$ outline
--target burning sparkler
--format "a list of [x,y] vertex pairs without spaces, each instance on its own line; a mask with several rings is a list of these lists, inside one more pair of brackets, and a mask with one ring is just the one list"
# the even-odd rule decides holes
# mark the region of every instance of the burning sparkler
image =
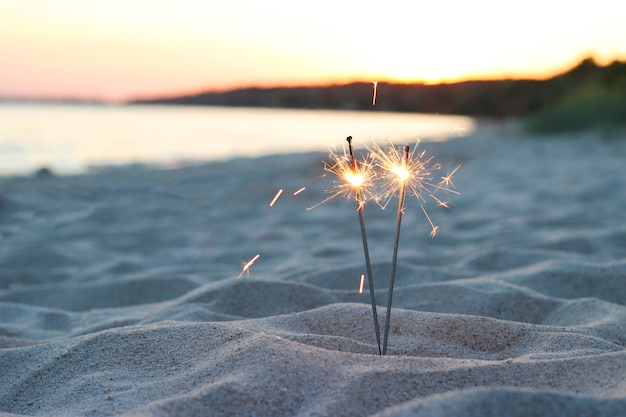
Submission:
[[271,207],[275,204],[278,199],[282,194],[283,193],[283,189],[279,189],[277,193],[276,193],[274,197],[269,204],[270,208]]
[[420,202],[420,206],[431,227],[430,237],[435,236],[439,228],[432,221],[422,203],[426,201],[426,194],[441,205],[447,207],[446,203],[436,197],[435,193],[440,190],[459,194],[452,189],[453,185],[452,178],[460,167],[456,168],[442,179],[438,184],[432,184],[432,171],[440,169],[440,165],[432,162],[433,157],[426,157],[425,150],[416,155],[417,146],[411,151],[409,146],[405,146],[400,149],[390,144],[387,148],[377,146],[372,152],[377,162],[377,167],[382,171],[381,176],[383,183],[382,190],[379,198],[381,207],[386,207],[394,196],[398,194],[398,204],[394,245],[390,278],[382,355],[386,354],[390,322],[390,318],[396,270],[402,215],[405,209],[404,205],[406,194],[415,196]]
[[[348,145],[348,153],[344,147],[342,155],[332,151],[330,155],[332,164],[325,163],[325,170],[335,174],[337,178],[328,198],[306,210],[310,210],[342,194],[356,200],[360,223],[374,323],[379,352],[382,356],[386,354],[390,324],[390,317],[397,261],[401,223],[406,195],[414,195],[420,202],[420,206],[431,228],[430,236],[434,238],[439,228],[432,221],[423,204],[429,196],[441,206],[448,207],[447,203],[434,195],[439,191],[457,194],[452,179],[460,165],[443,177],[437,185],[432,182],[432,171],[440,169],[440,165],[432,163],[433,157],[426,158],[425,150],[415,155],[418,145],[411,151],[409,146],[403,146],[401,151],[391,144],[386,148],[378,146],[371,150],[366,158],[358,163],[354,155],[351,135],[347,139]],[[385,208],[395,195],[398,195],[398,206],[392,264],[389,287],[384,338],[382,350],[373,281],[363,213],[366,197],[371,197],[381,208]],[[373,81],[373,89],[372,106],[376,103],[378,81]],[[381,193],[374,192],[374,181],[380,179],[382,183]],[[359,294],[363,291],[365,275],[361,275]],[[274,203],[280,194],[279,192],[270,205]],[[299,193],[302,189],[293,194]]]
[[345,147],[341,156],[335,152],[331,152],[332,165],[325,163],[325,170],[335,174],[339,179],[331,190],[332,195],[316,205],[306,209],[308,210],[312,209],[322,204],[339,195],[344,194],[350,198],[354,197],[357,203],[357,210],[359,217],[366,267],[375,331],[379,354],[381,354],[381,348],[379,324],[374,289],[373,278],[367,241],[364,214],[363,212],[367,197],[373,195],[373,185],[375,176],[375,172],[370,155],[365,159],[358,162],[355,157],[352,145],[352,136],[347,137],[348,147],[347,153]]

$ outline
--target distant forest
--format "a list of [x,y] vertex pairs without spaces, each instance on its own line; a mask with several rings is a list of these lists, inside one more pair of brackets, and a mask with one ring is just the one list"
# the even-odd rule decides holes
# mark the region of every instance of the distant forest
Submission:
[[[452,114],[492,118],[529,117],[536,122],[536,117],[547,119],[548,131],[553,123],[555,131],[565,127],[578,128],[585,120],[580,113],[595,113],[587,116],[595,119],[588,122],[595,125],[598,118],[626,124],[626,62],[615,61],[606,66],[600,66],[591,58],[587,58],[570,70],[545,80],[518,79],[469,81],[431,85],[417,84],[379,83],[376,106],[372,107],[372,96],[373,84],[364,82],[339,85],[309,87],[249,88],[220,92],[209,92],[193,95],[152,100],[134,101],[143,104],[169,104],[313,109],[337,109]],[[539,130],[547,128],[539,123]]]

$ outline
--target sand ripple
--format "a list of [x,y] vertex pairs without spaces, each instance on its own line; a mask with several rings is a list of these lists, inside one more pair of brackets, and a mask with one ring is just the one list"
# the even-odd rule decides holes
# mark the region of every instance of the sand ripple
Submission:
[[[358,280],[364,269],[357,215],[352,201],[335,200],[310,211],[305,210],[325,197],[319,153],[268,157],[171,170],[127,169],[68,178],[4,179],[2,185],[0,260],[0,415],[261,416],[619,416],[626,410],[626,182],[623,173],[626,142],[601,142],[592,137],[539,139],[479,136],[425,146],[447,167],[464,161],[455,184],[463,194],[452,199],[452,209],[429,208],[442,232],[433,240],[417,202],[409,202],[405,212],[387,356],[378,357],[368,293],[358,294]],[[367,206],[366,217],[380,321],[384,322],[395,212]],[[260,254],[248,277],[239,278],[240,263]],[[279,187],[286,191],[274,207],[267,205]],[[294,196],[303,185],[308,190]]]

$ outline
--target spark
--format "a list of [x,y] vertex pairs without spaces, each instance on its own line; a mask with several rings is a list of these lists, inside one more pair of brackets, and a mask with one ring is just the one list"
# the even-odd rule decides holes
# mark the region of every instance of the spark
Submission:
[[305,190],[306,188],[307,187],[303,187],[293,193],[294,197],[295,196],[299,194]]
[[405,166],[396,166],[391,168],[391,170],[398,178],[401,182],[405,181],[410,177],[410,173]]
[[332,148],[330,152],[330,162],[324,162],[324,171],[334,174],[335,178],[331,189],[327,190],[331,195],[319,203],[306,209],[309,210],[313,209],[340,195],[344,195],[350,199],[354,198],[357,202],[357,210],[361,210],[364,206],[369,197],[375,200],[376,195],[374,191],[374,182],[376,174],[371,153],[367,155],[362,159],[356,159],[350,145],[348,150],[344,147],[341,153]]
[[359,218],[370,296],[376,338],[379,354],[381,354],[381,348],[379,324],[375,296],[372,272],[366,233],[364,213],[364,208],[367,196],[373,195],[373,187],[375,176],[375,171],[371,152],[363,160],[357,160],[354,154],[352,144],[352,135],[346,138],[348,145],[348,151],[344,146],[342,155],[332,150],[330,156],[332,164],[324,163],[326,171],[334,174],[337,178],[334,183],[334,187],[330,190],[331,196],[306,210],[310,210],[322,204],[339,195],[344,194],[349,198],[355,198],[357,205],[357,211]]
[[250,272],[249,270],[250,268],[254,263],[260,256],[260,254],[256,254],[253,258],[246,262],[242,262],[242,270],[238,277],[238,279],[242,277],[244,273],[248,273],[247,274],[248,277]]
[[[382,208],[385,208],[394,196],[400,193],[402,187],[406,187],[406,193],[414,196],[421,201],[425,201],[423,194],[434,194],[438,187],[432,183],[432,171],[440,169],[440,165],[433,162],[433,156],[426,157],[425,151],[416,154],[419,143],[405,156],[401,154],[406,152],[406,147],[401,149],[390,144],[386,146],[382,146],[376,145],[372,151],[378,167],[381,172],[381,191],[377,196],[377,200]],[[445,189],[442,184],[440,188]]]
[[426,210],[422,204],[420,204],[420,206],[431,227],[430,237],[433,238],[435,237],[439,229],[439,226],[436,226],[432,221]]
[[449,208],[449,206],[448,202],[440,200],[440,199],[433,194],[431,194],[430,197],[436,201],[440,207]]
[[279,189],[278,191],[270,203],[269,206],[272,207],[281,195],[283,193],[283,189]]
[[377,87],[378,81],[373,81],[373,93],[372,106],[375,106],[376,102],[377,94]]
[[444,176],[441,177],[441,180],[430,195],[430,197],[436,201],[438,205],[446,208],[450,208],[447,202],[443,201],[434,195],[435,192],[442,190],[447,194],[451,193],[459,195],[460,193],[454,189],[455,185],[453,181],[453,177],[458,170],[460,169],[461,165],[459,165],[450,172]]
[[359,294],[362,294],[363,292],[365,276],[365,274],[362,274],[360,278]]
[[[449,208],[448,202],[444,201],[435,194],[440,192],[460,194],[455,188],[453,178],[462,165],[457,166],[445,176],[440,176],[441,180],[436,185],[433,181],[433,172],[442,168],[440,164],[433,162],[434,156],[427,156],[425,150],[417,153],[419,141],[405,159],[401,154],[401,149],[390,144],[385,146],[375,146],[372,152],[381,172],[380,176],[382,180],[381,190],[377,196],[377,202],[382,208],[386,208],[392,198],[400,193],[402,186],[406,188],[406,194],[416,197],[420,203],[425,203],[429,197],[442,207]],[[433,224],[422,204],[423,211],[432,228],[439,229]],[[404,206],[400,209],[404,211]]]

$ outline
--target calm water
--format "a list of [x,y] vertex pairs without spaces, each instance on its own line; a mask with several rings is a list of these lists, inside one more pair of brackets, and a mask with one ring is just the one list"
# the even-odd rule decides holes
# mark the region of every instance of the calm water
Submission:
[[29,174],[42,167],[47,167],[60,174],[81,173],[94,166],[142,163],[176,166],[185,163],[220,160],[241,156],[258,156],[268,154],[326,150],[332,145],[343,146],[346,136],[353,135],[357,147],[377,141],[413,142],[417,139],[430,140],[444,140],[460,132],[466,133],[474,129],[474,120],[466,117],[375,112],[172,106],[88,106],[66,105],[0,104],[0,175]]

